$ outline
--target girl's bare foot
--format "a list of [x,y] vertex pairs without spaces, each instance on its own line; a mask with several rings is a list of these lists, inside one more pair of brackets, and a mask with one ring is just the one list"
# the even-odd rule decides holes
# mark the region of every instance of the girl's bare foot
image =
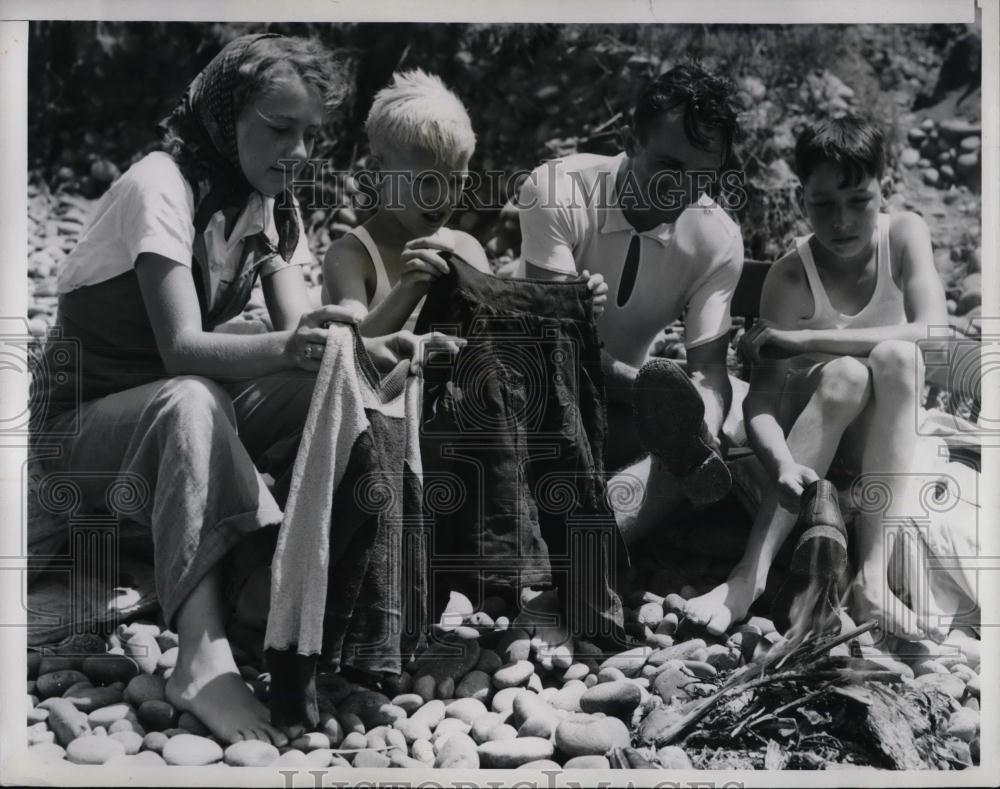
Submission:
[[735,572],[728,580],[706,593],[687,601],[684,612],[685,616],[694,624],[704,626],[712,635],[720,636],[726,632],[732,624],[745,618],[751,606],[761,592],[754,582]]
[[181,642],[181,649],[176,666],[166,685],[166,698],[175,707],[189,712],[199,719],[218,737],[228,743],[244,740],[262,740],[280,747],[288,743],[288,737],[269,723],[269,711],[252,693],[239,674],[228,641],[224,638],[210,639],[206,637],[192,647]]

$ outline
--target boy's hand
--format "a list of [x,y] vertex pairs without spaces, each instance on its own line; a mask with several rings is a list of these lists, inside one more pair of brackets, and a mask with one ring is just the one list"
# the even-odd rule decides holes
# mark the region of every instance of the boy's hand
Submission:
[[580,276],[587,280],[587,286],[592,295],[593,313],[594,317],[596,318],[603,314],[607,300],[608,286],[601,274],[591,274],[585,269]]
[[440,232],[430,236],[414,239],[406,243],[400,256],[401,266],[400,286],[425,292],[434,280],[449,271],[449,265],[440,253],[445,252],[454,253],[454,247],[450,235]]
[[759,362],[763,359],[787,359],[806,353],[807,332],[800,330],[779,329],[764,319],[759,319],[749,332],[744,335],[741,341],[744,353],[755,363]]
[[798,511],[800,498],[806,486],[821,478],[812,468],[793,462],[780,468],[777,482],[779,497],[783,506],[794,512]]
[[374,338],[364,338],[365,347],[380,372],[388,372],[404,359],[411,359],[410,371],[414,373],[419,371],[425,357],[434,352],[445,352],[453,356],[466,344],[467,340],[437,332],[420,335],[416,335],[409,331],[404,330],[386,336]]
[[296,328],[286,347],[286,353],[299,368],[315,371],[319,369],[324,355],[329,325],[333,322],[358,323],[361,317],[356,309],[336,305],[326,305],[302,315]]

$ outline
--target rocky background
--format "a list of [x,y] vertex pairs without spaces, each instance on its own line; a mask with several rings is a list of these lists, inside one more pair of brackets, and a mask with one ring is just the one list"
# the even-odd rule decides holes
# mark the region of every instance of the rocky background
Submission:
[[[615,154],[620,148],[619,130],[641,85],[678,62],[677,52],[730,75],[740,84],[746,134],[738,150],[748,177],[748,203],[739,211],[748,258],[776,259],[805,228],[793,202],[796,181],[788,165],[797,129],[809,118],[851,110],[868,112],[884,125],[891,138],[890,161],[894,185],[888,209],[919,211],[931,227],[936,260],[956,323],[966,329],[980,305],[980,38],[974,26],[782,26],[400,25],[271,25],[152,23],[33,23],[31,25],[29,70],[29,272],[31,332],[41,338],[53,319],[58,265],[74,243],[97,199],[121,172],[156,145],[155,123],[169,112],[192,77],[233,36],[260,29],[321,37],[345,58],[353,90],[317,145],[316,156],[328,158],[338,176],[324,179],[324,206],[304,212],[312,247],[319,261],[332,240],[366,217],[351,206],[355,187],[347,173],[363,165],[365,141],[359,130],[374,93],[396,69],[419,66],[441,75],[467,104],[479,139],[472,170],[504,170],[511,178],[499,182],[504,195],[516,195],[517,174],[553,156],[580,151]],[[460,211],[453,222],[479,237],[498,271],[507,270],[521,248],[515,212],[494,196],[492,209]],[[674,336],[667,336],[660,348],[668,356],[683,352]],[[248,316],[266,319],[260,294],[248,308]],[[306,272],[312,286],[321,284],[319,266]]]
[[[224,747],[196,719],[165,702],[162,686],[176,659],[176,637],[152,617],[122,626],[104,638],[83,639],[28,656],[29,740],[34,758],[58,763],[400,767],[608,767],[621,749],[635,744],[627,765],[660,767],[829,767],[851,763],[895,767],[866,737],[830,744],[830,710],[790,713],[768,739],[736,750],[696,746],[697,738],[656,749],[637,740],[637,725],[655,711],[712,693],[729,676],[783,641],[769,619],[758,615],[717,640],[684,626],[683,601],[724,579],[749,524],[745,511],[729,499],[694,518],[680,519],[656,548],[636,552],[637,564],[619,579],[635,649],[610,658],[577,643],[577,652],[544,655],[532,627],[491,599],[479,607],[455,595],[435,631],[453,652],[431,651],[410,665],[401,677],[367,689],[334,676],[323,679],[323,725],[280,750],[260,742]],[[472,169],[528,170],[547,157],[578,151],[615,153],[620,129],[638,88],[685,53],[731,75],[741,86],[747,133],[739,148],[751,198],[740,214],[748,258],[774,259],[805,229],[793,203],[795,180],[787,163],[799,124],[819,114],[861,110],[874,114],[890,133],[893,188],[888,210],[918,210],[931,227],[936,259],[954,326],[975,337],[980,306],[980,40],[974,26],[692,26],[268,25],[269,30],[318,36],[344,52],[355,91],[326,131],[318,152],[345,173],[361,165],[366,149],[359,127],[373,94],[397,67],[419,66],[440,74],[468,104],[480,141]],[[30,332],[40,341],[56,316],[56,277],[100,197],[117,175],[155,145],[154,123],[168,112],[189,81],[226,40],[261,25],[38,23],[30,27],[29,260]],[[887,658],[870,642],[853,645],[850,659],[878,662],[890,686],[927,694],[936,715],[919,725],[942,745],[924,766],[961,768],[979,761],[979,658],[942,651],[931,644],[912,645],[903,660]],[[507,270],[520,251],[515,211],[498,204],[492,210],[464,211],[454,221],[481,239],[498,273]],[[318,261],[331,241],[365,217],[351,205],[352,179],[342,176],[325,182],[327,206],[305,212],[310,240]],[[258,657],[248,650],[237,655],[245,681],[266,700],[270,681]],[[662,335],[655,350],[666,356],[683,356],[681,324]],[[244,318],[267,323],[262,297],[257,293]],[[314,288],[322,276],[316,266],[305,273]]]

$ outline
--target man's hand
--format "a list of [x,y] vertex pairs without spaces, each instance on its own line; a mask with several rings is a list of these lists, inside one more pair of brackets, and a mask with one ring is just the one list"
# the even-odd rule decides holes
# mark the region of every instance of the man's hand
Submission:
[[728,335],[723,335],[715,340],[687,349],[687,367],[690,378],[705,406],[705,425],[715,441],[720,433],[732,401],[732,387],[727,373],[726,360],[729,343]]
[[603,314],[607,302],[608,286],[601,274],[595,274],[591,275],[586,269],[581,274],[581,278],[587,280],[587,286],[592,295],[593,314],[595,318],[599,317]]
[[410,371],[414,373],[419,372],[424,358],[431,353],[442,352],[454,355],[466,344],[467,340],[436,332],[420,335],[404,330],[386,336],[373,338],[364,338],[365,347],[379,371],[384,373],[390,371],[403,359],[411,360]]
[[779,329],[766,320],[759,319],[750,331],[744,335],[741,342],[744,353],[755,363],[759,363],[762,359],[788,359],[805,353],[807,349],[808,332],[804,330],[795,330]]

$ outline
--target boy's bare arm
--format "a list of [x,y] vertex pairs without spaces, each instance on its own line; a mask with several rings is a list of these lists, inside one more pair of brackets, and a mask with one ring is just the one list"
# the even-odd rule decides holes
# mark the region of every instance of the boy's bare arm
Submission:
[[907,213],[894,215],[890,230],[890,243],[901,249],[901,282],[908,321],[919,326],[924,331],[917,339],[926,337],[926,328],[931,325],[946,325],[948,317],[943,284],[934,264],[930,231],[924,219],[917,214]]
[[785,436],[778,421],[778,410],[781,402],[788,362],[768,360],[754,366],[751,375],[750,390],[743,404],[744,418],[749,442],[768,474],[775,480],[780,474],[780,469],[793,461]]
[[325,291],[329,302],[354,309],[363,316],[359,324],[360,333],[366,337],[380,337],[401,330],[423,294],[398,285],[391,290],[383,302],[369,310],[368,282],[374,280],[375,275],[374,268],[367,252],[359,242],[352,238],[345,237],[332,244],[324,260],[324,275]]
[[390,332],[402,329],[434,282],[449,271],[448,254],[455,254],[475,269],[491,274],[489,263],[481,244],[469,233],[442,227],[438,232],[430,236],[410,239],[404,246],[400,258],[401,269],[400,277],[383,302],[373,308],[362,324],[362,333],[375,335],[380,332]]
[[374,282],[374,268],[361,242],[351,236],[344,236],[333,242],[325,254],[323,262],[323,302],[350,307],[367,312],[368,302],[368,281]]
[[401,282],[392,288],[384,300],[369,311],[360,323],[360,330],[362,335],[368,337],[376,337],[393,333],[402,330],[410,316],[416,308],[425,291],[409,288]]
[[[446,251],[447,244],[438,247],[428,243],[425,247],[421,245],[421,240],[417,239],[410,242],[404,250],[404,260],[411,256],[427,273],[422,275],[409,270],[413,266],[404,264],[404,270],[399,281],[390,291],[384,301],[372,308],[361,323],[361,333],[367,336],[377,336],[401,330],[426,293],[434,279],[444,273],[444,269],[432,268],[435,262],[424,258],[437,257],[440,251]],[[485,273],[491,273],[489,263],[481,244],[471,235],[462,231],[448,231],[448,237],[455,253],[471,266]],[[442,257],[440,263],[445,263]]]
[[[755,361],[751,375],[750,388],[743,405],[745,423],[749,440],[758,458],[773,479],[778,479],[783,468],[794,462],[778,419],[783,390],[789,364],[786,360],[764,358]],[[761,296],[760,319],[780,328],[793,325],[800,311],[807,310],[812,297],[805,284],[800,261],[796,253],[792,253],[774,264],[766,277]]]

